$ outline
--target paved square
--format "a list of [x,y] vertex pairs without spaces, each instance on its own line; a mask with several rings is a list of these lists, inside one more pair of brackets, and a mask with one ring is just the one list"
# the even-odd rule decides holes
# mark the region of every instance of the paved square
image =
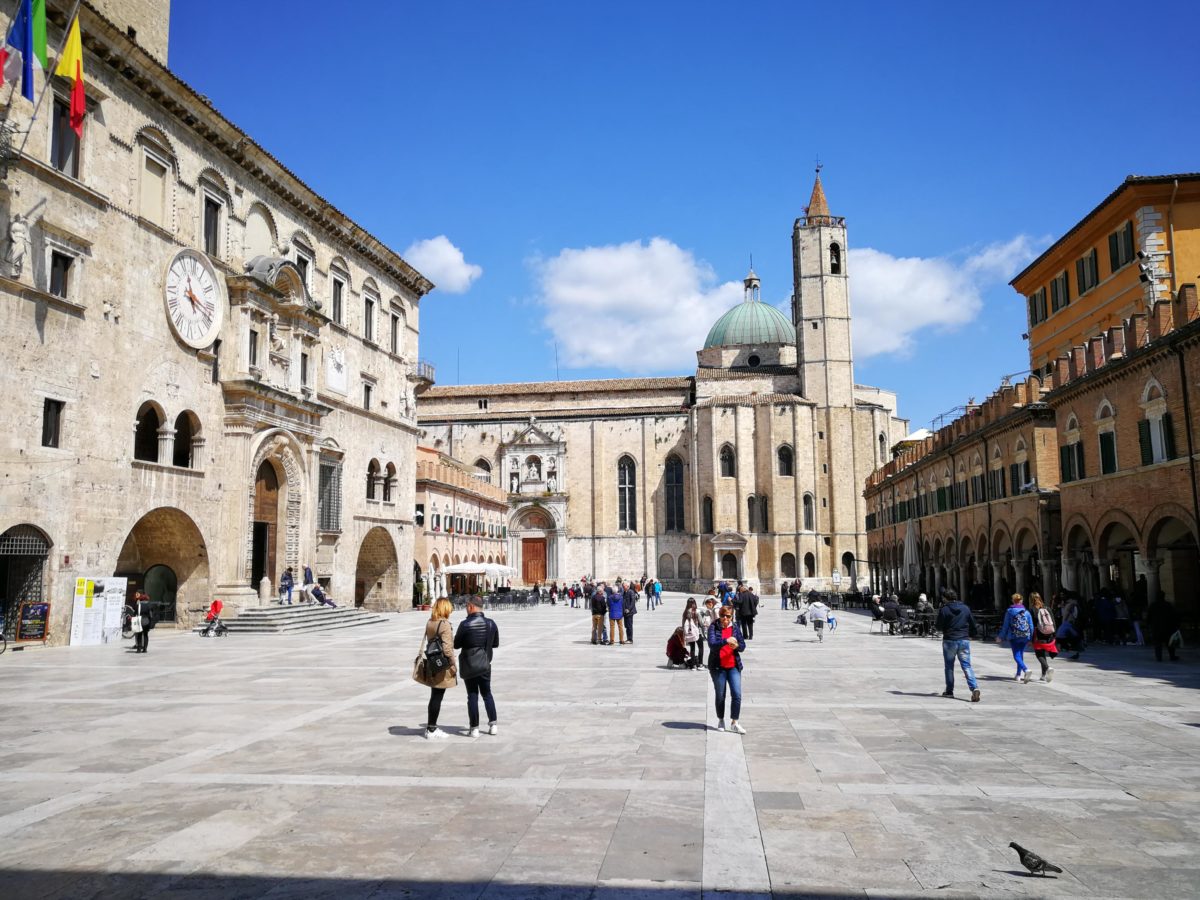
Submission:
[[[869,634],[865,617],[849,612],[824,645],[767,597],[745,663],[745,737],[716,733],[707,674],[664,669],[663,644],[681,615],[682,595],[670,595],[661,609],[637,615],[634,646],[592,647],[587,612],[562,606],[494,614],[502,633],[493,676],[501,734],[467,739],[464,690],[449,692],[441,715],[451,739],[431,743],[420,737],[428,691],[408,679],[425,614],[395,615],[387,625],[307,636],[236,636],[214,641],[156,629],[145,657],[111,647],[36,649],[0,656],[0,895],[4,897],[691,897],[712,896],[1030,896],[1143,897],[1200,896],[1200,670],[1192,662],[1157,664],[1145,648],[1105,648],[1059,664],[1053,685],[1013,685],[1009,654],[995,645],[974,645],[983,703],[942,700],[940,642]],[[1055,879],[1026,877],[1008,843],[1012,839],[1039,852],[1066,870]]]

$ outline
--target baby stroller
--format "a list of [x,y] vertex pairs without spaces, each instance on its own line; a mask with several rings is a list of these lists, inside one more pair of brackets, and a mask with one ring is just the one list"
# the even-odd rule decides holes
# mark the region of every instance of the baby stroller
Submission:
[[223,609],[223,603],[219,599],[215,599],[210,606],[205,618],[206,625],[199,631],[200,636],[205,637],[222,637],[226,635],[228,631],[228,627],[220,620],[220,614]]

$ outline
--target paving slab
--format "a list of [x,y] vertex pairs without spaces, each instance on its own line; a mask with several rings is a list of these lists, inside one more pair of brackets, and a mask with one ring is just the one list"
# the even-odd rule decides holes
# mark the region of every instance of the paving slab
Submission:
[[[589,613],[563,605],[495,613],[502,635],[493,676],[501,733],[468,738],[463,688],[450,691],[441,710],[446,741],[423,739],[427,692],[407,677],[425,617],[399,613],[377,628],[301,635],[233,635],[219,642],[160,629],[145,656],[116,647],[31,649],[0,658],[0,896],[7,898],[486,898],[490,900],[761,900],[772,897],[1148,897],[1200,895],[1200,665],[1156,663],[1145,647],[1099,647],[1077,662],[1059,660],[1052,685],[1012,683],[1008,652],[990,643],[972,648],[984,701],[943,700],[940,644],[933,640],[871,635],[865,617],[849,612],[823,644],[767,602],[745,656],[743,736],[718,732],[707,674],[665,669],[662,648],[680,618],[684,595],[668,594],[661,609],[639,612],[635,645],[591,647]],[[1016,839],[1065,869],[1055,878],[1028,877],[1007,844]]]

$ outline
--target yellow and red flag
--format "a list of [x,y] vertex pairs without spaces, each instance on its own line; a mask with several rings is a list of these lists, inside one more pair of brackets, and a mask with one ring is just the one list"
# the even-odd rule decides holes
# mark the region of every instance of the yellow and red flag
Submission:
[[82,45],[78,17],[76,17],[72,23],[64,49],[55,69],[55,74],[73,79],[70,101],[70,125],[80,139],[82,136],[83,122],[86,111]]

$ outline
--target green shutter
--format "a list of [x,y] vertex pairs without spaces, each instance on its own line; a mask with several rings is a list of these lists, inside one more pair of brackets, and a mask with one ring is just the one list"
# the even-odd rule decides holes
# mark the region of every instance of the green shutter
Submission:
[[1075,452],[1075,475],[1077,479],[1082,479],[1086,477],[1086,472],[1084,456],[1084,448],[1081,440],[1073,445]]
[[1109,235],[1108,241],[1109,245],[1110,263],[1111,272],[1116,272],[1120,265],[1120,243],[1119,238],[1120,232],[1115,232]]
[[1060,454],[1060,480],[1064,483],[1074,480],[1072,474],[1072,458],[1070,446],[1063,446],[1059,448]]
[[1176,458],[1176,448],[1171,413],[1165,412],[1161,417],[1164,454],[1164,458],[1168,460]]
[[1138,422],[1138,433],[1141,461],[1142,466],[1147,466],[1153,464],[1153,452],[1150,428],[1151,424],[1148,420],[1143,419]]
[[1104,432],[1099,435],[1099,441],[1101,460],[1101,474],[1110,474],[1116,472],[1115,435],[1113,432]]
[[1019,474],[1019,464],[1014,463],[1010,465],[1009,470],[1010,490],[1014,496],[1018,494],[1022,486]]

